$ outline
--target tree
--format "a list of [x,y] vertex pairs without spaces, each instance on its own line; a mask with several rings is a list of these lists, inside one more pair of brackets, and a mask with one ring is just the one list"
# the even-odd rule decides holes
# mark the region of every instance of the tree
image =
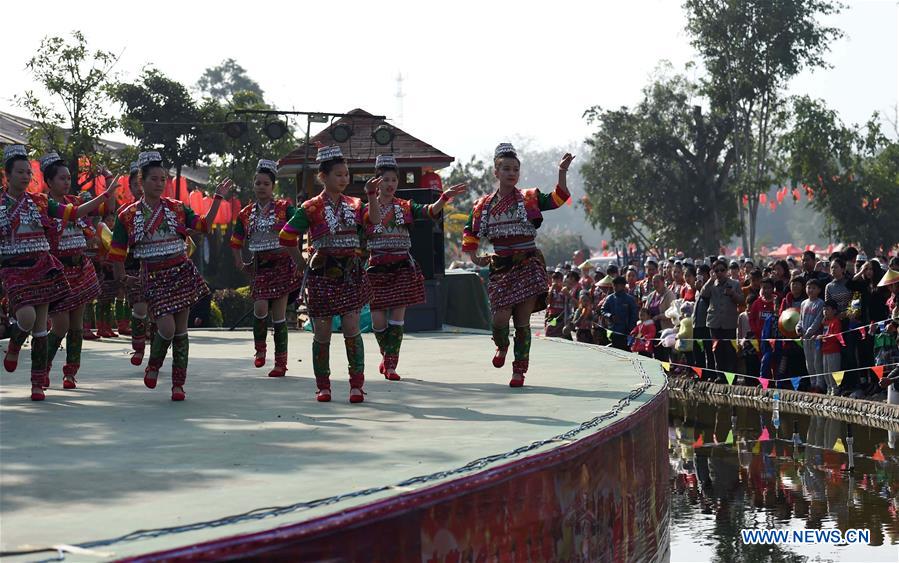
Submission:
[[216,67],[207,68],[197,83],[197,87],[201,92],[214,99],[221,102],[231,101],[239,92],[249,92],[256,95],[260,99],[264,99],[264,94],[258,83],[247,76],[246,70],[233,59],[229,57]]
[[167,77],[156,69],[147,68],[136,82],[120,84],[112,90],[113,97],[121,104],[123,111],[121,126],[127,135],[137,140],[144,149],[156,148],[168,164],[176,169],[176,186],[180,183],[182,166],[195,166],[197,162],[206,158],[207,154],[200,135],[204,116],[184,85]]
[[754,252],[759,195],[766,192],[778,179],[775,174],[778,167],[773,158],[778,135],[786,121],[784,94],[788,81],[805,68],[826,67],[824,57],[832,42],[843,36],[840,30],[820,24],[817,18],[838,13],[843,6],[831,0],[686,0],[684,4],[688,17],[687,29],[705,62],[709,77],[706,89],[714,107],[725,108],[734,124],[730,139],[735,151],[735,181],[744,251],[748,256]]
[[108,87],[114,83],[113,69],[118,61],[118,56],[102,50],[90,51],[82,32],[73,31],[70,40],[60,37],[45,37],[37,52],[26,65],[36,82],[43,86],[52,101],[43,101],[33,90],[27,90],[22,97],[16,97],[17,102],[36,118],[38,125],[29,132],[29,143],[42,152],[55,150],[68,161],[72,176],[72,192],[79,192],[79,170],[83,156],[95,164],[105,158],[101,153],[100,136],[114,129],[117,121],[107,114],[104,106]]
[[827,108],[823,101],[800,96],[793,103],[793,127],[782,137],[779,147],[784,154],[785,172],[795,187],[802,187],[813,196],[811,205],[825,215],[832,233],[847,242],[858,242],[870,257],[878,251],[888,251],[899,242],[899,144],[883,135],[876,113],[863,128],[844,126],[834,111]]
[[643,90],[643,100],[633,109],[604,110],[597,105],[584,113],[589,122],[598,126],[597,132],[586,141],[590,151],[582,168],[586,194],[584,209],[591,223],[608,229],[614,241],[631,242],[644,249],[676,248],[693,253],[717,254],[722,243],[727,241],[737,231],[736,208],[727,184],[735,154],[727,145],[727,137],[732,127],[730,120],[719,112],[704,113],[700,106],[694,105],[697,87],[681,75],[666,76],[663,72]]

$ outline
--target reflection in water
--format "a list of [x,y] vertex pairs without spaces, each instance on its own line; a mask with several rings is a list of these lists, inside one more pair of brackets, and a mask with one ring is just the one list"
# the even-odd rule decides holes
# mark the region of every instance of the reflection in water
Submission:
[[[669,452],[672,471],[671,526],[671,561],[896,561],[899,547],[899,454],[896,448],[896,433],[823,418],[763,412],[748,408],[722,406],[671,400],[669,414]],[[838,529],[865,528],[870,530],[870,545],[745,545],[739,536],[741,529]]]

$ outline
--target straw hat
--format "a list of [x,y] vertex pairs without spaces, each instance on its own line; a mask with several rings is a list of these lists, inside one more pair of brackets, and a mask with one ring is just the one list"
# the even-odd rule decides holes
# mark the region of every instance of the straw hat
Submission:
[[613,287],[613,279],[611,276],[607,275],[595,284],[598,286],[601,287]]
[[888,269],[883,277],[879,283],[878,282],[878,287],[882,287],[890,285],[899,282],[899,271]]

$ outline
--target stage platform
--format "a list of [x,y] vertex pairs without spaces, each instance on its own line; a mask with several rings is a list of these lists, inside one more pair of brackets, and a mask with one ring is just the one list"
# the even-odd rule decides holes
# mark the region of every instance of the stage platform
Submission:
[[367,374],[365,403],[349,404],[343,340],[335,334],[331,348],[333,402],[315,402],[309,333],[291,332],[288,377],[266,378],[273,357],[264,369],[253,369],[251,332],[192,331],[186,402],[173,404],[169,397],[170,356],[153,391],[142,386],[143,369],[130,366],[126,338],[85,343],[78,390],[61,390],[63,351],[59,352],[45,402],[29,401],[29,348],[23,350],[18,371],[0,378],[0,546],[8,562],[53,558],[53,551],[16,556],[9,553],[65,545],[85,547],[90,553],[67,553],[67,562],[136,557],[140,560],[221,559],[368,561],[452,561],[454,556],[506,560],[509,553],[535,561],[571,556],[571,560],[664,559],[668,539],[667,388],[659,363],[608,349],[534,337],[526,387],[510,390],[511,359],[501,371],[490,364],[494,346],[489,336],[451,331],[406,335],[399,370],[404,380],[390,383],[377,373],[378,349],[373,335],[365,335]]

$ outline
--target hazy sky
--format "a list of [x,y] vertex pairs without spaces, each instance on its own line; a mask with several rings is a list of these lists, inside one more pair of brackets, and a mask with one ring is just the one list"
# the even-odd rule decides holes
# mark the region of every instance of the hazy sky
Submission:
[[[660,59],[668,59],[679,69],[696,57],[684,29],[685,19],[680,0],[597,0],[586,2],[391,1],[194,3],[163,0],[148,3],[82,2],[52,2],[17,24],[7,20],[0,34],[5,47],[0,63],[0,109],[22,114],[11,98],[33,86],[24,64],[44,36],[82,29],[91,46],[123,53],[118,68],[124,80],[134,78],[146,63],[191,86],[206,68],[233,56],[260,85],[273,106],[286,109],[344,112],[357,107],[399,119],[396,74],[403,73],[403,128],[457,158],[489,153],[499,140],[530,137],[539,148],[581,141],[591,132],[581,116],[588,106],[614,107],[633,104]],[[899,9],[893,0],[850,0],[844,13],[828,21],[847,32],[828,57],[834,68],[797,77],[791,91],[823,97],[849,122],[861,122],[875,110],[893,115],[899,89],[897,43]]]

